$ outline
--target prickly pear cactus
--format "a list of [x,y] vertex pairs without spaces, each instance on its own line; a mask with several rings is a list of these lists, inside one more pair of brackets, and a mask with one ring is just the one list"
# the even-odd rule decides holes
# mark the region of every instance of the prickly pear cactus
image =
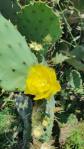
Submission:
[[18,89],[22,91],[24,90],[26,76],[27,76],[29,66],[32,65],[37,62],[37,60],[34,54],[31,52],[26,43],[24,37],[23,38],[17,30],[16,30],[14,26],[1,15],[0,16],[0,87],[1,87],[6,90],[12,91],[16,89]]
[[18,4],[17,5],[17,0],[0,0],[0,13],[5,17],[8,19],[9,19],[14,22],[15,22],[16,18],[16,12],[20,10],[20,8]]
[[[48,99],[46,104],[46,111],[45,112],[46,112],[46,116],[44,119],[45,120],[45,118],[46,118],[47,125],[45,127],[46,128],[45,135],[44,135],[44,140],[47,142],[48,141],[51,139],[52,136],[52,130],[54,125],[54,119],[55,119],[55,116],[54,116],[55,104],[56,104],[56,102],[53,96],[50,101]],[[45,121],[44,121],[45,122]],[[44,124],[45,124],[45,123]]]
[[32,114],[32,129],[33,127],[32,132],[33,138],[36,138],[34,139],[39,140],[43,142],[49,142],[52,137],[52,132],[54,121],[54,114],[55,104],[55,100],[53,96],[51,100],[47,100],[45,103],[45,101],[39,104],[38,102],[38,104],[34,106]]
[[34,41],[43,45],[43,46],[47,45],[47,46],[59,39],[61,35],[62,30],[61,29],[60,17],[59,17],[58,13],[54,13],[54,11],[49,6],[42,2],[36,2],[33,4],[26,5],[24,8],[23,6],[22,10],[18,13],[18,17],[17,22],[19,31],[22,33],[23,36],[24,34],[28,42]]
[[40,102],[36,101],[34,104],[32,114],[32,134],[33,138],[37,139],[35,140],[40,140],[44,133],[43,127],[42,124],[43,119],[45,115],[46,101],[38,101]]
[[22,120],[24,125],[23,136],[23,149],[25,149],[30,148],[31,134],[31,121],[32,107],[32,100],[28,97],[22,94],[21,95],[17,95],[16,98],[16,106],[19,114]]

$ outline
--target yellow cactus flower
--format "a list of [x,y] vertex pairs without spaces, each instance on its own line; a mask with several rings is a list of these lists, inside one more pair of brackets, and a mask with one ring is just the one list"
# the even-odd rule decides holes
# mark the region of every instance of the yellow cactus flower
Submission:
[[61,90],[61,87],[59,81],[57,79],[56,74],[54,70],[55,69],[50,68],[50,67],[39,64],[38,64],[36,65],[35,65],[30,68],[28,76],[26,82],[25,94],[28,94],[35,95],[34,101],[35,100],[44,99],[48,99],[53,95]]

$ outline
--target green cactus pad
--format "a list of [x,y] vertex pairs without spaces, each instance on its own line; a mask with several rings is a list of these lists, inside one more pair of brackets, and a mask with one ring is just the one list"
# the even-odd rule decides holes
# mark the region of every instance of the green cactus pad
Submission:
[[0,87],[1,87],[6,90],[12,91],[16,89],[18,89],[22,91],[24,90],[26,76],[27,76],[29,66],[30,66],[37,62],[37,60],[35,56],[30,50],[28,47],[26,42],[25,41],[24,36],[23,38],[17,30],[16,30],[14,26],[1,15],[0,16]]
[[22,33],[23,36],[24,34],[28,42],[34,41],[43,45],[47,45],[47,46],[59,39],[61,35],[62,31],[61,27],[60,18],[57,11],[57,13],[56,13],[46,4],[42,2],[35,2],[34,4],[30,4],[22,8],[22,10],[18,13],[18,17],[17,22],[19,31]]
[[[52,131],[54,123],[54,117],[55,119],[54,114],[55,105],[56,103],[54,97],[50,97],[52,98],[49,100],[39,101],[39,102],[37,101],[34,106],[33,108],[32,115],[32,129],[33,127],[32,131],[33,137],[37,140],[39,140],[43,142],[47,142],[50,141],[50,140],[52,136]],[[35,129],[35,133],[33,133],[34,131]],[[39,131],[39,136],[38,134]]]
[[47,116],[46,116],[48,119],[49,123],[47,127],[46,128],[45,133],[43,137],[43,140],[47,141],[45,142],[50,141],[50,139],[52,135],[52,131],[54,124],[54,117],[55,119],[54,115],[54,111],[56,102],[54,97],[50,97],[52,98],[49,100],[47,100],[46,105],[46,111],[45,112]]
[[5,17],[8,19],[9,19],[14,23],[16,19],[16,12],[20,10],[20,7],[18,5],[16,0],[0,0],[0,13]]

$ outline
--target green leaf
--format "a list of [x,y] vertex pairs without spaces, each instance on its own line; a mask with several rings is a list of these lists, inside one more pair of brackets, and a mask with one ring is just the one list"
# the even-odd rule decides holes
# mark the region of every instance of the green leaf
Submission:
[[71,58],[67,60],[67,62],[78,70],[84,71],[84,46],[83,45],[79,45],[81,46],[78,46],[75,48],[70,52]]
[[75,70],[72,70],[70,73],[69,80],[68,84],[74,89],[78,89],[82,87],[82,80],[81,76],[79,72]]
[[55,64],[61,64],[68,59],[69,59],[69,57],[65,55],[64,55],[61,53],[56,53],[55,57],[52,58],[52,62]]

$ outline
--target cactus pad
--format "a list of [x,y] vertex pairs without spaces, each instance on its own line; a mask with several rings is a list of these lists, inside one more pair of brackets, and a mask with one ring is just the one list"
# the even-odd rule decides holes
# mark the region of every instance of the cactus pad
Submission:
[[60,18],[58,14],[59,13],[56,13],[46,4],[42,2],[35,2],[34,4],[30,4],[22,8],[22,10],[18,13],[18,17],[17,22],[19,31],[22,33],[23,36],[24,34],[28,42],[34,41],[43,45],[47,45],[47,46],[54,42],[60,38],[62,32],[61,27]]
[[26,76],[27,75],[29,66],[37,62],[37,60],[34,54],[31,52],[26,43],[24,37],[23,38],[17,30],[16,30],[14,26],[1,15],[0,16],[0,87],[1,87],[6,90],[13,91],[11,90],[19,89],[23,91],[24,89],[25,82]]
[[20,7],[18,5],[16,0],[0,0],[0,11],[5,18],[6,16],[6,18],[11,20],[11,21],[15,22],[16,18],[16,12],[20,10]]
[[34,138],[37,140],[39,140],[43,142],[47,142],[50,141],[50,140],[52,136],[52,131],[54,123],[54,117],[55,119],[54,114],[55,105],[56,103],[54,97],[50,98],[52,99],[46,101],[46,102],[44,101],[39,104],[38,101],[34,107],[32,113],[32,126],[33,130],[32,128],[33,133],[32,133]]

